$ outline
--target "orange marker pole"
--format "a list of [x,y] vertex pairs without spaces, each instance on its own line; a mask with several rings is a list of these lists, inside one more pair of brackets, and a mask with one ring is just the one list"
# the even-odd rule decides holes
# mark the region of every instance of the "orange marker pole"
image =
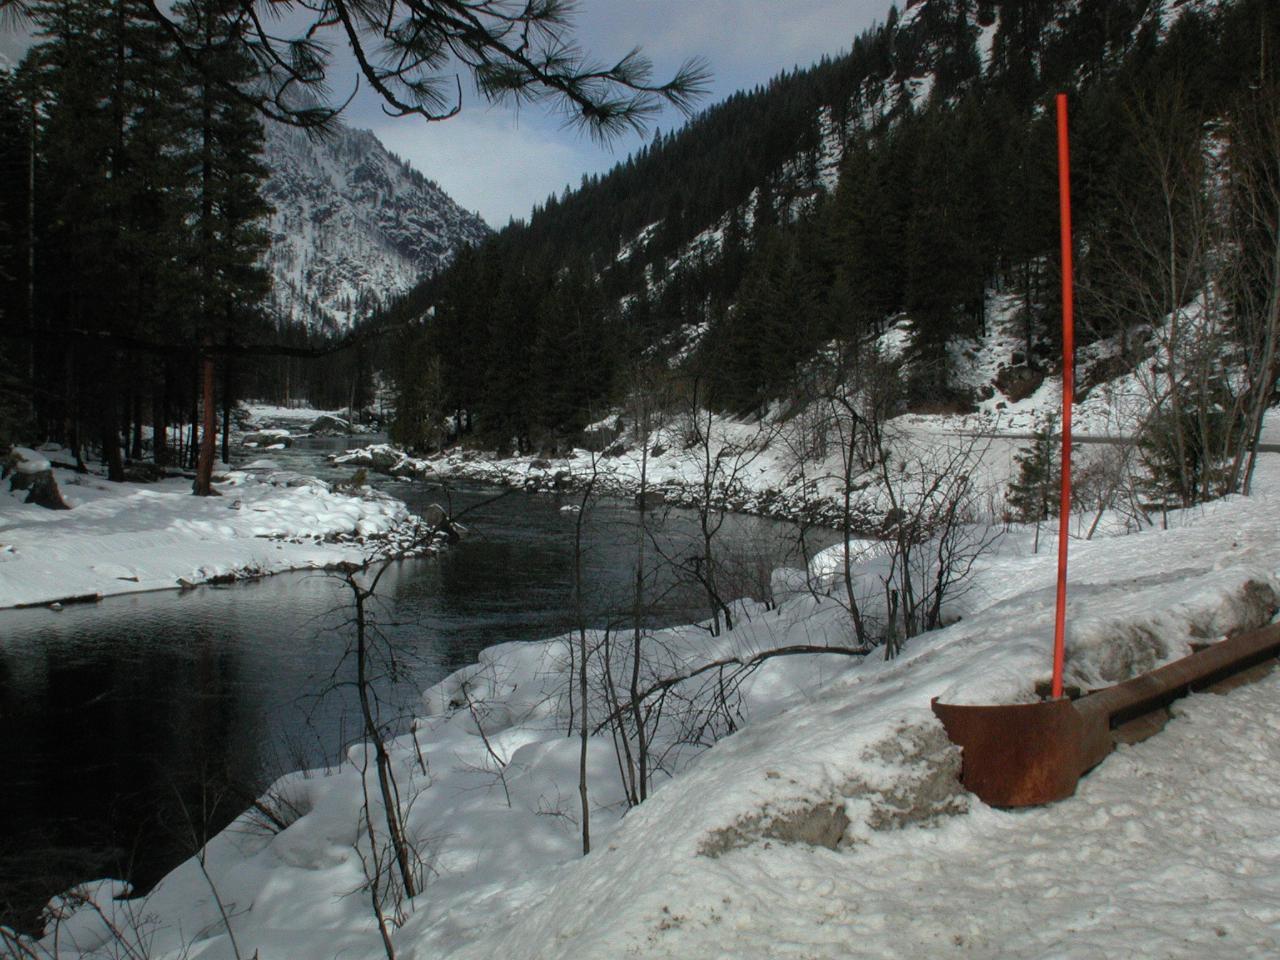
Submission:
[[1052,696],[1059,699],[1063,694],[1063,676],[1065,653],[1065,628],[1068,539],[1071,503],[1071,469],[1072,415],[1074,379],[1073,295],[1073,274],[1067,106],[1067,94],[1057,94],[1057,124],[1058,136],[1063,319],[1063,376],[1061,492],[1058,549],[1058,572],[1053,663]]

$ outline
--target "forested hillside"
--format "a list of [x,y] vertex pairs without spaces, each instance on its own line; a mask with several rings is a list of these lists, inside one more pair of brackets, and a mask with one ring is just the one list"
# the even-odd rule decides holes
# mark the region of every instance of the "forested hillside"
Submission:
[[657,367],[718,409],[745,414],[802,390],[808,363],[820,351],[839,360],[895,317],[909,324],[908,401],[917,407],[963,409],[972,399],[948,376],[948,342],[982,332],[991,293],[1015,294],[1022,301],[1023,375],[1034,379],[1052,362],[1058,301],[1057,189],[1051,97],[1060,90],[1070,93],[1082,336],[1130,335],[1201,294],[1213,278],[1216,292],[1242,309],[1266,284],[1241,256],[1225,274],[1223,254],[1246,251],[1242,211],[1262,195],[1244,187],[1246,169],[1276,175],[1267,140],[1275,116],[1279,9],[1264,0],[1229,2],[919,0],[852,41],[850,52],[733,97],[572,192],[552,198],[396,305],[391,318],[421,318],[388,359],[398,380],[400,440],[424,447],[438,441],[444,415],[487,439],[529,450],[562,445]]
[[451,260],[458,247],[481,241],[490,231],[479,217],[460,208],[439,186],[387,151],[372,133],[338,124],[321,139],[279,123],[267,124],[262,161],[269,172],[261,192],[272,208],[268,224],[271,241],[264,262],[274,281],[267,308],[279,323],[302,326],[315,333],[339,334],[382,303],[401,294]]
[[[169,22],[146,0],[43,0],[21,5],[33,32],[33,45],[20,65],[0,64],[0,357],[0,444],[16,439],[98,449],[118,480],[125,461],[153,456],[157,466],[191,460],[203,407],[219,407],[224,448],[231,409],[239,398],[299,399],[335,406],[369,401],[374,382],[367,356],[358,349],[329,353],[348,325],[447,262],[457,247],[487,235],[482,220],[458,207],[438,186],[389,153],[368,131],[353,131],[322,111],[298,110],[294,123],[324,120],[302,131],[264,113],[252,92],[263,90],[263,65],[251,55],[252,22],[236,0],[191,0],[173,5]],[[214,360],[213,403],[202,404],[203,360]],[[178,430],[190,439],[170,450]]]

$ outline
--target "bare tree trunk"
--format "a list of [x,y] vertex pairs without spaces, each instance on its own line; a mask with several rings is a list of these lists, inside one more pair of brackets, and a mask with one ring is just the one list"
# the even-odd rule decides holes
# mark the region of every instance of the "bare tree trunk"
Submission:
[[597,454],[591,453],[591,475],[584,490],[575,524],[573,592],[579,644],[577,670],[579,705],[579,788],[582,846],[584,856],[590,852],[590,812],[587,777],[588,773],[588,750],[590,731],[588,704],[588,684],[589,648],[583,596],[582,569],[584,524],[598,477]]
[[215,371],[212,356],[206,354],[201,360],[203,423],[196,478],[193,485],[193,493],[198,496],[214,496],[218,493],[212,487],[212,478],[216,431],[216,412],[214,390],[214,381]]
[[406,897],[412,898],[418,893],[400,810],[400,800],[381,729],[374,715],[370,695],[370,680],[367,673],[368,657],[366,602],[373,592],[359,586],[352,575],[348,581],[356,599],[356,633],[357,689],[365,736],[372,742],[375,752],[376,770],[388,833]]
[[848,408],[847,400],[843,403],[850,418],[846,444],[842,454],[843,476],[842,503],[843,575],[847,606],[854,628],[856,641],[861,644],[867,643],[867,632],[856,596],[849,545],[852,537],[852,500],[854,469],[856,458],[856,436],[857,424],[852,411]]
[[633,755],[630,736],[626,729],[626,718],[620,707],[612,667],[613,644],[611,627],[607,627],[597,653],[603,669],[602,687],[609,717],[616,718],[611,729],[622,786],[629,806],[636,806],[640,803],[635,759]]
[[647,799],[648,771],[648,749],[646,725],[638,697],[643,653],[643,629],[641,619],[644,608],[644,572],[646,540],[648,536],[647,521],[647,463],[648,441],[645,437],[645,450],[642,454],[640,485],[638,501],[640,521],[633,600],[633,622],[631,667],[629,685],[632,708],[632,722],[636,739],[636,760],[638,767],[638,781],[635,791],[637,802],[642,802]]
[[233,405],[232,390],[232,361],[228,358],[223,360],[222,434],[221,443],[221,458],[224,463],[230,463],[230,445],[231,409]]

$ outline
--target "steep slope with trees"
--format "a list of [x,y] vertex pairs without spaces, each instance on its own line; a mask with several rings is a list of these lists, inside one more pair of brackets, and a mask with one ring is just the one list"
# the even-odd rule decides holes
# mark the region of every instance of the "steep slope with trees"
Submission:
[[[264,240],[262,170],[257,164],[263,118],[330,135],[357,168],[331,185],[366,197],[384,209],[364,219],[376,238],[358,247],[440,261],[443,237],[408,195],[430,186],[335,122],[349,98],[330,90],[333,50],[346,48],[392,115],[444,121],[462,108],[448,96],[460,83],[454,67],[461,62],[489,100],[546,100],[598,135],[640,125],[661,102],[685,109],[703,87],[704,72],[690,63],[665,82],[652,81],[650,63],[635,50],[612,66],[598,65],[572,44],[571,8],[559,0],[513,8],[503,0],[442,4],[279,1],[265,18],[257,0],[195,0],[177,5],[153,0],[0,0],[3,24],[30,21],[36,46],[4,89],[11,96],[0,119],[0,152],[8,171],[22,170],[0,203],[8,230],[0,254],[4,351],[23,354],[18,376],[4,377],[0,441],[19,435],[66,443],[77,454],[95,440],[114,480],[143,452],[146,426],[159,464],[166,462],[172,424],[191,424],[191,433],[178,444],[184,461],[197,446],[196,421],[213,434],[213,407],[220,393],[225,437],[230,403],[252,385],[289,396],[293,366],[269,358],[315,359],[370,340],[363,332],[335,344],[310,328],[317,313],[354,312],[361,282],[382,283],[387,277],[359,277],[349,261],[318,272],[305,254],[279,257],[286,280],[278,302],[301,304],[304,321],[278,328],[257,266]],[[347,353],[344,366],[356,372],[335,387],[351,398],[368,390],[367,359]],[[315,225],[349,213],[310,205],[297,219]],[[439,218],[476,232],[459,211],[435,204]],[[211,450],[205,437],[198,491],[206,492]],[[322,290],[288,289],[293,278]]]
[[267,127],[262,162],[269,172],[262,193],[272,209],[268,227],[272,240],[264,262],[273,279],[269,307],[280,321],[333,332],[343,330],[390,297],[401,294],[451,261],[458,248],[482,241],[490,232],[479,216],[463,210],[435,184],[387,151],[371,132],[338,125],[320,140],[279,123]]
[[[1277,161],[1255,144],[1258,105],[1275,103],[1277,9],[1258,0],[1217,3],[916,0],[852,42],[850,52],[731,98],[574,191],[553,198],[391,309],[394,316],[425,318],[397,352],[400,439],[423,446],[446,414],[483,441],[533,450],[560,447],[620,400],[637,361],[666,367],[726,413],[760,413],[771,400],[802,400],[814,357],[851,357],[893,317],[907,318],[907,402],[918,409],[966,409],[973,399],[951,369],[952,343],[984,332],[992,292],[1018,297],[1024,345],[1016,362],[1030,378],[1052,367],[1058,302],[1056,196],[1051,95],[1064,90],[1071,94],[1081,317],[1084,339],[1120,336],[1128,365],[1147,350],[1149,327],[1212,289],[1220,334],[1267,326],[1260,292],[1273,288],[1270,268],[1234,253],[1270,248],[1276,214],[1261,192],[1231,186],[1272,182]],[[1224,443],[1207,410],[1255,407],[1253,394],[1226,396],[1209,385],[1192,390],[1195,412],[1174,413],[1180,451]],[[1163,397],[1185,394],[1193,362],[1180,342],[1169,349],[1177,389],[1153,388]],[[605,345],[548,357],[532,345],[599,333]],[[1264,242],[1244,245],[1235,226],[1248,209]],[[1254,157],[1248,179],[1215,159]],[[1180,479],[1179,500],[1205,494],[1199,479]],[[525,400],[560,395],[567,380],[580,392],[572,403]],[[584,312],[556,307],[565,300],[597,306]],[[417,389],[420,370],[431,370],[432,390]]]

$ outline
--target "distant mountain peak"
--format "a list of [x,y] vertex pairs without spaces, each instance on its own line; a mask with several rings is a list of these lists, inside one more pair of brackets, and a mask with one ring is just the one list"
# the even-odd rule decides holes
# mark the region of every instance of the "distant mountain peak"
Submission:
[[461,208],[440,187],[388,151],[371,131],[339,126],[332,135],[315,141],[302,131],[279,124],[268,124],[262,157],[271,174],[262,192],[274,209],[268,225],[272,240],[265,262],[274,280],[270,306],[278,316],[319,329],[343,329],[377,305],[403,292],[451,261],[459,248],[481,241],[490,230],[480,217]]

